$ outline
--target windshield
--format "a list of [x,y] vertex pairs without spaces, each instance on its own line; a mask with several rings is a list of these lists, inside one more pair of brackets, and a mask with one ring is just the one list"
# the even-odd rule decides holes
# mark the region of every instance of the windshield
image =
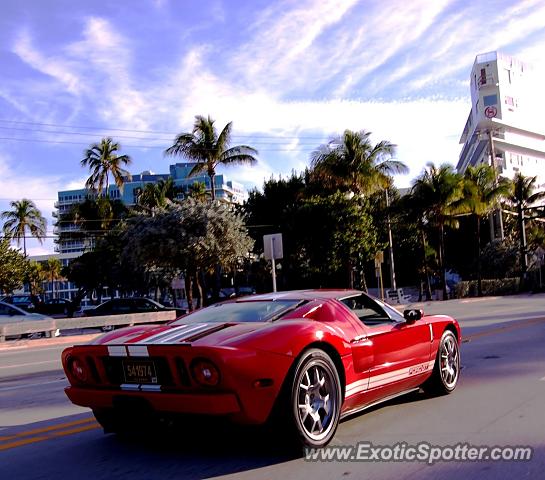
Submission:
[[377,299],[374,300],[389,314],[390,318],[399,322],[404,322],[405,320],[402,314],[394,308],[388,304]]
[[299,304],[300,300],[270,300],[266,301],[247,301],[217,304],[194,312],[173,323],[174,324],[203,323],[244,322],[264,322],[282,315]]

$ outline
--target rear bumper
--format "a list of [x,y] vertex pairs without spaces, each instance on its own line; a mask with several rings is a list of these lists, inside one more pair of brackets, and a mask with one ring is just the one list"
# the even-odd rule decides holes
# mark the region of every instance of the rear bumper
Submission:
[[90,408],[113,408],[115,399],[122,398],[135,398],[145,400],[156,412],[170,413],[216,415],[230,415],[240,413],[241,409],[236,395],[230,393],[208,394],[184,393],[150,392],[137,392],[118,390],[96,390],[71,386],[64,389],[65,393],[72,402],[77,405]]

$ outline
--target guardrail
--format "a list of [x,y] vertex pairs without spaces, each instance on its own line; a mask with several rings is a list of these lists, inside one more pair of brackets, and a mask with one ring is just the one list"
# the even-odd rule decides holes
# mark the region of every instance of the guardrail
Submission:
[[53,336],[56,330],[71,329],[78,329],[109,326],[122,326],[149,323],[163,323],[176,319],[176,311],[172,311],[127,314],[90,317],[67,318],[27,321],[22,321],[0,325],[0,342],[4,342],[7,337],[45,332],[47,337]]

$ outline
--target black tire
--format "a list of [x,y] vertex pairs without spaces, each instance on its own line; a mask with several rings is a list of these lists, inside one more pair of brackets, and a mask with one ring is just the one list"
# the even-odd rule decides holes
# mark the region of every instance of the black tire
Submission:
[[428,393],[435,395],[441,395],[450,394],[456,387],[459,379],[460,371],[460,353],[458,341],[454,333],[447,329],[443,334],[440,341],[431,377],[425,383],[422,387]]
[[328,444],[334,436],[339,423],[342,401],[342,388],[340,378],[334,363],[327,353],[319,349],[310,349],[302,354],[286,383],[283,394],[280,399],[280,405],[288,435],[287,442],[289,446],[299,448],[303,447],[320,448]]
[[114,410],[111,408],[105,408],[103,409],[94,409],[92,410],[96,420],[102,427],[105,433],[119,433],[125,431],[125,427],[124,422],[122,422],[120,418],[116,416]]

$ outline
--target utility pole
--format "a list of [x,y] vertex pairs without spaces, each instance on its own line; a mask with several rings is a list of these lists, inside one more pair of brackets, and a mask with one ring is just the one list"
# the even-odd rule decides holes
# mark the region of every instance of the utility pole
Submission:
[[390,203],[389,198],[388,189],[385,190],[387,213],[387,225],[389,244],[388,251],[389,249],[390,274],[390,285],[392,290],[397,290],[395,272],[394,258],[393,249],[393,239],[392,235],[390,215],[389,211]]
[[[490,214],[490,218],[491,238],[492,240],[496,238],[496,234],[495,221],[494,216],[497,220],[497,224],[499,232],[499,237],[503,242],[504,236],[503,219],[501,207]],[[495,150],[493,138],[493,133],[492,129],[487,130],[488,135],[490,156],[490,164],[493,168],[496,187],[497,185],[497,174]]]

